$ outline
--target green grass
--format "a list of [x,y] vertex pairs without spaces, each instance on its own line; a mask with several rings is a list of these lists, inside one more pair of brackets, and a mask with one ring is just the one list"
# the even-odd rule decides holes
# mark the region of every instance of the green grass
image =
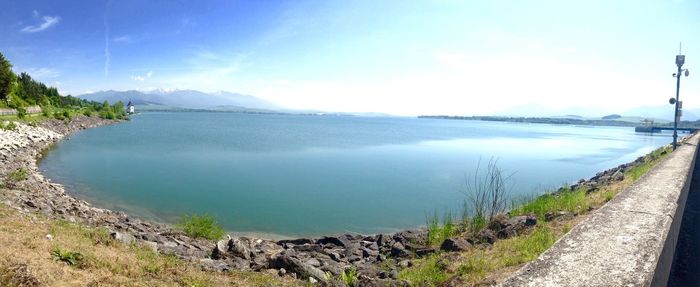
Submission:
[[81,253],[67,250],[64,250],[59,248],[55,248],[51,253],[52,256],[55,261],[59,261],[64,262],[70,266],[79,267],[83,266],[84,262],[84,257]]
[[8,178],[12,181],[17,182],[25,180],[28,178],[28,172],[26,169],[22,168],[19,168],[13,171],[8,174]]
[[222,238],[225,232],[217,223],[214,217],[206,214],[202,215],[193,214],[191,215],[186,215],[181,218],[178,227],[182,229],[186,234],[192,237],[201,238],[205,238],[211,240],[217,240]]
[[426,216],[427,232],[428,233],[427,237],[428,245],[437,245],[441,244],[444,240],[457,234],[458,232],[457,227],[454,222],[450,212],[443,217],[443,221],[441,225],[440,223],[437,214],[430,216]]
[[408,281],[411,286],[437,286],[448,279],[448,275],[445,271],[444,265],[440,261],[440,254],[434,254],[421,261],[417,266],[415,266],[402,270],[399,274],[399,278]]
[[638,165],[625,172],[625,176],[631,177],[633,181],[636,181],[649,171],[659,160],[668,155],[672,147],[666,146],[655,150],[649,154],[644,157],[644,163]]
[[341,280],[348,286],[354,286],[358,279],[358,273],[356,268],[355,267],[352,267],[345,269],[341,275]]
[[10,131],[16,130],[17,126],[14,121],[10,121],[6,124],[5,124],[2,122],[0,122],[0,129]]
[[136,257],[141,263],[141,268],[143,272],[150,274],[157,274],[166,270],[174,268],[181,266],[184,262],[173,255],[162,255],[155,252],[149,247],[141,245],[132,245],[130,247],[133,252],[135,252]]
[[586,195],[586,189],[578,189],[574,191],[566,189],[559,192],[546,194],[527,201],[518,207],[517,207],[510,211],[511,216],[518,216],[532,213],[536,215],[539,220],[544,220],[545,213],[552,212],[566,211],[576,214],[586,212],[591,205],[590,199]]
[[542,253],[548,249],[554,244],[558,237],[552,231],[547,225],[538,225],[532,233],[524,236],[515,237],[509,240],[503,240],[494,246],[494,248],[497,254],[502,254],[499,265],[508,266],[513,266],[528,262],[535,259]]

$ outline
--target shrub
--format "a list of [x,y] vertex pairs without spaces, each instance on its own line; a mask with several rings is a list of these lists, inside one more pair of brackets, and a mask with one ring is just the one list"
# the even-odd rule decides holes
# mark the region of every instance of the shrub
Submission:
[[62,120],[64,119],[63,113],[62,113],[58,111],[57,111],[53,113],[53,116],[55,119]]
[[15,182],[17,182],[25,180],[28,178],[28,173],[26,169],[22,168],[19,168],[13,171],[8,174],[9,179]]
[[104,110],[101,112],[100,113],[100,117],[105,119],[109,119],[111,120],[115,119],[115,115],[112,111]]
[[192,237],[199,238],[204,238],[212,240],[217,240],[221,238],[225,233],[223,229],[216,222],[214,217],[206,214],[202,215],[193,214],[191,215],[186,215],[181,218],[178,226],[188,235]]
[[63,116],[66,120],[70,120],[72,117],[71,113],[69,112],[71,111],[65,110],[64,110],[62,114]]
[[88,117],[91,117],[93,115],[93,111],[89,109],[87,109],[83,111],[83,114]]
[[18,129],[17,128],[16,124],[14,122],[10,121],[5,125],[0,122],[0,129],[6,130],[10,131]]
[[52,257],[56,261],[66,262],[65,263],[71,266],[81,267],[83,264],[84,256],[80,253],[67,250],[63,250],[59,248],[55,248],[51,253]]
[[18,118],[23,119],[27,114],[26,109],[22,108],[23,107],[18,107],[17,110],[18,113],[17,114]]

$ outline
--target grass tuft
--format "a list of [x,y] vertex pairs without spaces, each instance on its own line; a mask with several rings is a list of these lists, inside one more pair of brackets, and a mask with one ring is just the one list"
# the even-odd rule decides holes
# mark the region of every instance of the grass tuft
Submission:
[[192,237],[199,238],[205,238],[211,240],[217,240],[223,237],[224,231],[217,223],[214,217],[206,214],[202,215],[193,214],[191,215],[186,215],[181,218],[178,226],[188,235]]
[[358,279],[358,275],[359,275],[356,268],[355,267],[351,267],[344,270],[341,275],[341,280],[348,286],[353,286],[357,283]]
[[457,227],[454,222],[452,215],[449,212],[444,215],[443,220],[441,225],[440,223],[437,214],[430,216],[426,216],[427,232],[428,233],[427,237],[428,245],[437,245],[441,244],[444,240],[453,236],[458,233]]
[[28,178],[28,171],[24,168],[19,168],[13,171],[8,174],[8,178],[12,181],[17,182],[25,180]]
[[82,253],[66,250],[64,250],[59,248],[55,248],[51,253],[52,257],[53,257],[54,261],[59,261],[64,262],[70,266],[79,267],[83,266],[83,263],[85,258]]

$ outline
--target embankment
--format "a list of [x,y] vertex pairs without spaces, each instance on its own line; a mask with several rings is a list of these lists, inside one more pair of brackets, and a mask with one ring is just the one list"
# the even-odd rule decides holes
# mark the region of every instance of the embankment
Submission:
[[639,180],[560,239],[554,245],[535,260],[521,268],[502,284],[502,286],[663,286],[667,284],[686,200],[694,169],[700,135],[696,134],[689,139],[668,157],[658,164]]

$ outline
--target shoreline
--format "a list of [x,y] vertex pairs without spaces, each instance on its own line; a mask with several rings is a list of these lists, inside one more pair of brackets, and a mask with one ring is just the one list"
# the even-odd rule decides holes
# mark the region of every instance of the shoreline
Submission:
[[[348,268],[356,268],[362,281],[383,285],[404,285],[398,279],[397,265],[390,270],[382,270],[381,265],[388,260],[402,267],[414,256],[424,256],[437,252],[438,248],[429,246],[426,241],[427,231],[425,227],[388,234],[365,235],[355,234],[344,234],[306,238],[291,238],[284,236],[281,240],[272,238],[263,239],[264,234],[253,232],[229,232],[232,237],[216,242],[192,238],[166,224],[131,217],[124,212],[96,207],[87,202],[67,193],[64,186],[50,182],[38,169],[38,161],[55,144],[76,132],[89,128],[120,123],[115,121],[80,115],[68,123],[56,120],[47,120],[34,127],[21,122],[16,132],[0,131],[0,178],[6,178],[9,173],[17,169],[27,169],[27,179],[15,183],[5,182],[5,187],[0,187],[0,200],[6,205],[23,213],[40,214],[53,219],[61,219],[107,229],[113,238],[126,244],[136,243],[145,245],[160,253],[174,255],[200,266],[203,270],[217,271],[238,270],[267,272],[282,275],[289,272],[304,279],[311,277],[323,281],[327,273],[338,277]],[[589,185],[601,185],[614,180],[616,174],[640,162],[641,158],[598,173],[589,179],[580,181],[572,186]]]

